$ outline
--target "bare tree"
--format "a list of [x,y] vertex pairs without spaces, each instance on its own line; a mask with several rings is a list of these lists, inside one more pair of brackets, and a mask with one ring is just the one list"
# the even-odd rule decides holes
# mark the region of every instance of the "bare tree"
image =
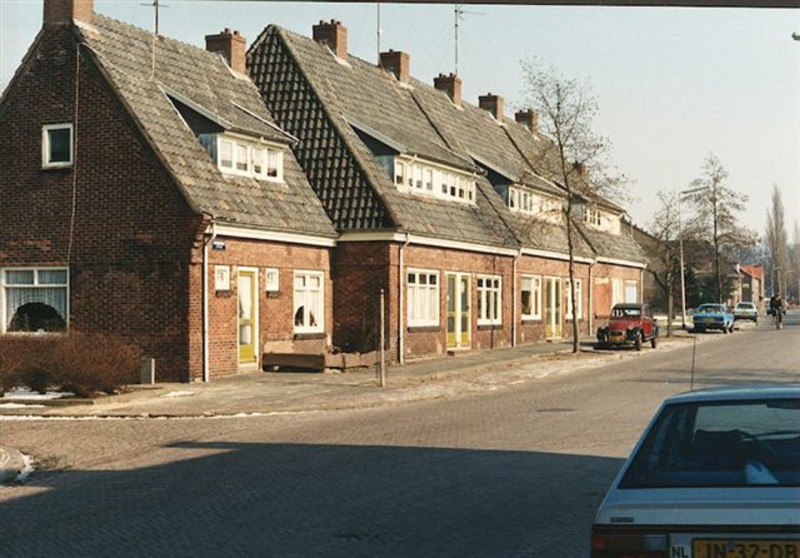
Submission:
[[765,232],[765,242],[769,256],[770,290],[774,292],[775,290],[786,293],[787,277],[791,271],[789,255],[788,238],[785,222],[785,211],[781,192],[777,185],[773,185],[771,197],[771,205],[767,212],[767,222]]
[[[543,149],[539,171],[554,178],[564,189],[566,200],[564,212],[569,259],[569,285],[575,285],[575,249],[578,233],[575,223],[580,218],[575,212],[577,202],[582,198],[582,190],[590,188],[592,183],[585,173],[590,169],[598,169],[608,150],[608,141],[593,133],[592,122],[598,111],[598,106],[588,82],[563,77],[553,66],[545,67],[535,58],[522,61],[523,76],[529,104],[538,114],[540,128],[552,141],[551,149]],[[578,320],[572,319],[573,352],[578,353],[580,346]],[[570,287],[568,294],[572,308],[576,308],[575,289]],[[615,183],[612,179],[602,183],[610,187]]]
[[[792,262],[792,268],[794,272],[794,299],[800,302],[800,225],[797,220],[794,222],[793,243],[790,251],[790,255]],[[791,291],[791,288],[786,290]]]
[[667,306],[667,337],[671,336],[672,330],[672,319],[674,315],[674,298],[673,291],[677,264],[676,244],[680,231],[678,203],[678,194],[671,191],[659,191],[657,195],[659,202],[659,206],[649,226],[649,232],[657,242],[647,250],[649,257],[654,264],[646,268],[664,293]]
[[702,168],[702,175],[691,182],[690,187],[704,189],[688,197],[695,207],[696,215],[690,226],[690,230],[700,238],[711,238],[714,258],[714,289],[717,302],[724,302],[730,291],[730,283],[723,275],[723,262],[739,248],[755,243],[757,235],[738,222],[737,214],[744,211],[748,197],[724,185],[728,174],[717,157],[712,152],[707,158]]

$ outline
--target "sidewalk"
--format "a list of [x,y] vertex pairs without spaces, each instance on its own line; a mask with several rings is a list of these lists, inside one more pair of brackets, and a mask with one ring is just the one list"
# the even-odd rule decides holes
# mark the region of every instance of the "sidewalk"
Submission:
[[[95,419],[109,418],[139,420],[154,418],[189,419],[195,418],[261,416],[276,414],[360,409],[488,391],[554,374],[597,366],[629,356],[644,354],[633,351],[593,351],[593,339],[582,340],[580,354],[572,355],[572,341],[531,344],[508,349],[486,350],[386,367],[386,387],[380,388],[376,369],[362,369],[340,373],[266,372],[256,371],[207,383],[174,383],[132,387],[131,392],[89,400],[53,400],[30,405],[16,405],[13,400],[0,399],[0,420]],[[0,446],[0,483],[15,478],[24,465],[18,451]],[[662,340],[658,350],[684,345],[688,340],[682,331],[679,336]]]

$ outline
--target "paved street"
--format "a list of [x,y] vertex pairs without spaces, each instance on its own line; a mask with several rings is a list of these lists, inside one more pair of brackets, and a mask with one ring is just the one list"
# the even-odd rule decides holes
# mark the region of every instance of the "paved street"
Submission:
[[[662,398],[690,387],[693,342],[686,340],[621,358],[606,357],[601,368],[561,366],[561,373],[539,377],[509,372],[515,383],[486,385],[486,389],[425,401],[362,409],[214,419],[36,420],[1,422],[2,442],[37,457],[39,470],[23,485],[0,488],[0,556],[460,556],[586,557],[591,518],[609,483]],[[797,348],[800,344],[800,326],[795,319],[781,332],[762,325],[730,335],[708,334],[696,345],[694,384],[696,388],[728,382],[798,381]]]

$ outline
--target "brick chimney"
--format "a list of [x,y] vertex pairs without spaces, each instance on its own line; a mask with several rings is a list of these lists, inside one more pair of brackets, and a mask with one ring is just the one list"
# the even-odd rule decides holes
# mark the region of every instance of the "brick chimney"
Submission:
[[586,168],[585,164],[581,162],[575,161],[573,164],[573,168],[577,173],[579,177],[584,178],[586,177]]
[[44,5],[43,17],[44,25],[59,25],[72,24],[75,19],[89,24],[93,23],[94,7],[94,0],[45,0]]
[[491,113],[494,118],[499,122],[503,122],[504,118],[504,100],[502,96],[491,94],[493,93],[488,93],[487,95],[479,97],[479,107]]
[[405,52],[389,50],[390,51],[380,53],[380,66],[390,72],[394,74],[398,81],[402,83],[409,83],[410,79],[410,56]]
[[515,112],[515,121],[520,124],[524,125],[532,133],[538,133],[538,117],[536,113],[531,109],[523,110]]
[[461,107],[461,92],[462,82],[456,75],[452,73],[448,75],[440,74],[434,80],[434,87],[438,90],[445,92],[456,106]]
[[246,39],[240,35],[238,30],[232,32],[227,27],[221,33],[214,35],[205,35],[206,50],[223,56],[232,70],[238,73],[246,74]]
[[332,19],[330,22],[320,21],[318,25],[313,25],[313,40],[321,44],[328,46],[338,58],[346,59],[347,55],[347,29],[338,21]]

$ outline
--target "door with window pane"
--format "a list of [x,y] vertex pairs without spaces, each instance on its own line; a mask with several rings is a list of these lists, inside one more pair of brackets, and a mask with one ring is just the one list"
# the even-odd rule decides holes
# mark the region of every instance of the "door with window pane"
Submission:
[[545,277],[545,294],[546,298],[545,311],[545,330],[546,338],[551,339],[562,337],[562,283],[560,278],[554,277]]
[[238,328],[239,363],[256,363],[256,351],[258,335],[256,318],[257,284],[255,271],[240,270],[238,276],[238,305],[239,309]]
[[447,293],[446,297],[447,317],[447,349],[467,348],[471,346],[470,287],[470,278],[468,274],[451,273],[447,275]]

